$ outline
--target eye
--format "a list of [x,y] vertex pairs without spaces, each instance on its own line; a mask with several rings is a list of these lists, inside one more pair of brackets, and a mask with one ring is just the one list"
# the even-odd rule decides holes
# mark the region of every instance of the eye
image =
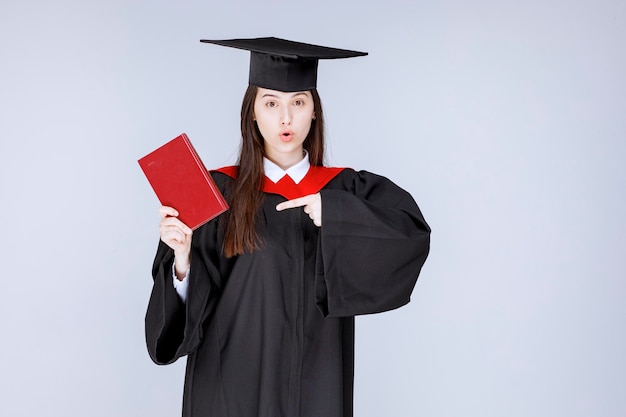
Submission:
[[300,106],[304,105],[304,101],[301,99],[297,99],[294,101],[294,105],[296,106]]
[[267,107],[272,108],[276,107],[277,106],[276,102],[272,101],[268,101],[266,104]]

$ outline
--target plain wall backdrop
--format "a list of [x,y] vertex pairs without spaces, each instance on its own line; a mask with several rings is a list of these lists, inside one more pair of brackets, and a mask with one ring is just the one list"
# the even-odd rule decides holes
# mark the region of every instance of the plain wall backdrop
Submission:
[[318,84],[327,117],[330,164],[378,172],[411,192],[433,229],[431,252],[409,305],[393,312],[357,318],[355,413],[356,417],[545,416],[626,416],[626,290],[624,260],[626,253],[626,3],[617,0],[439,1],[199,1],[13,1],[1,0],[0,7],[0,193],[2,292],[0,307],[0,416],[180,416],[184,361],[162,368],[151,363],[144,344],[143,319],[151,285],[150,269],[158,238],[158,203],[135,160],[182,132],[188,133],[208,168],[233,164],[238,150],[240,105],[247,83],[248,53],[199,43],[199,39],[271,36],[370,52],[368,57],[320,63]]

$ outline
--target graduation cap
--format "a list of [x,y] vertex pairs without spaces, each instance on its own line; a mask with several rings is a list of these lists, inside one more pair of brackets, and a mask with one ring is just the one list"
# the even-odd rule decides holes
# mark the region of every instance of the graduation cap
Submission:
[[273,37],[260,38],[221,40],[201,40],[201,42],[208,43],[251,51],[249,84],[264,88],[286,92],[304,91],[316,88],[318,60],[323,59],[337,59],[364,56],[368,53],[315,45],[281,39]]

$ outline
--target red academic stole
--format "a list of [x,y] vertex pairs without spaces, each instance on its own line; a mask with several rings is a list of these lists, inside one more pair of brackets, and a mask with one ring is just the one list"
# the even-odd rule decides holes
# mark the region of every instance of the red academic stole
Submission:
[[[287,174],[276,183],[272,182],[269,178],[264,177],[262,188],[262,192],[277,194],[282,196],[289,200],[317,193],[327,184],[341,172],[345,168],[334,168],[319,166],[311,166],[303,179],[297,185]],[[238,166],[229,166],[215,170],[233,178],[237,178]]]

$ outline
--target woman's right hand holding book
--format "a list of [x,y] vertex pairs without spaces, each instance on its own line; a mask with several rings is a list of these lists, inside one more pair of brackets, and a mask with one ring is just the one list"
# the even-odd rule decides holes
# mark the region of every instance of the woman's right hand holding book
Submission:
[[179,214],[174,208],[162,205],[159,209],[161,220],[159,224],[160,237],[162,241],[174,250],[175,258],[175,270],[176,276],[179,280],[183,280],[190,266],[190,255],[192,236],[192,229],[186,225],[177,218]]

